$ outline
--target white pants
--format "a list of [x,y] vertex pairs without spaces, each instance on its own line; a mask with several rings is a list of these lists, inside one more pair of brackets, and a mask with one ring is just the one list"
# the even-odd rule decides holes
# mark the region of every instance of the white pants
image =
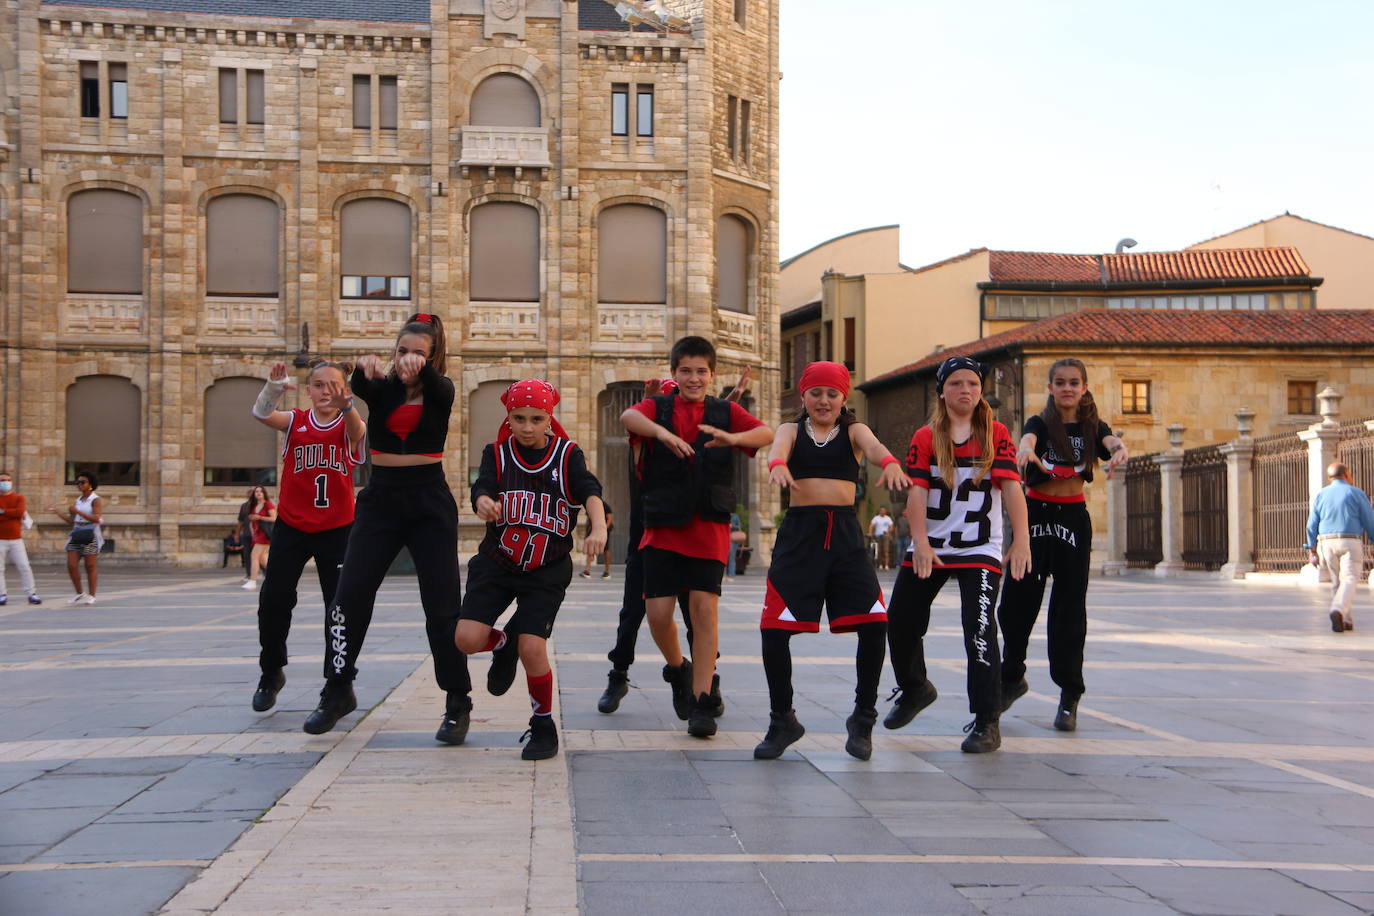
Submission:
[[1329,570],[1332,581],[1332,594],[1330,610],[1339,611],[1347,622],[1353,623],[1352,608],[1357,584],[1363,576],[1364,546],[1360,538],[1325,538],[1318,541],[1318,551],[1322,563]]
[[21,586],[31,596],[35,591],[35,584],[33,575],[22,539],[6,539],[0,541],[0,595],[7,595],[6,570],[8,564],[12,563],[19,571]]

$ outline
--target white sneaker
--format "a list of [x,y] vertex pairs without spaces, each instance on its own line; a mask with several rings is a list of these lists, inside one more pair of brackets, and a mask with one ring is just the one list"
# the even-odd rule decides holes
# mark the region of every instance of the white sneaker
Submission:
[[242,584],[241,588],[245,590],[257,590],[257,582],[251,579],[246,581]]
[[87,597],[84,592],[75,595],[66,602],[67,605],[76,605],[82,603],[83,599]]
[[94,595],[87,594],[83,596],[83,599],[80,603],[87,605],[93,605],[97,603],[96,598]]

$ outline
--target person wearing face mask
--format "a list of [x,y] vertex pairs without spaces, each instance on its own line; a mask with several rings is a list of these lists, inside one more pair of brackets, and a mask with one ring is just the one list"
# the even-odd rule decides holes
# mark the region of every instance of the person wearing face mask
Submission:
[[22,538],[23,529],[32,526],[32,520],[28,518],[25,496],[15,492],[12,476],[0,471],[0,607],[8,603],[6,573],[7,566],[11,564],[18,569],[21,587],[27,592],[29,605],[38,605],[42,602],[36,591],[34,579]]

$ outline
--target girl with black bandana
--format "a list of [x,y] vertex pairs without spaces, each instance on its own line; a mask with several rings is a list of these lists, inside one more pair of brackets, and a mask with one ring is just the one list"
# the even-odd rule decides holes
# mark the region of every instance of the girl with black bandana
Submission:
[[1096,460],[1104,460],[1106,477],[1129,457],[1124,444],[1098,416],[1083,362],[1068,357],[1055,362],[1049,370],[1048,398],[1044,411],[1026,421],[1016,460],[1027,484],[1028,513],[1034,572],[1018,581],[1008,582],[997,613],[1003,640],[1002,674],[1002,712],[1028,691],[1025,662],[1029,637],[1038,615],[1047,579],[1054,578],[1048,606],[1048,649],[1051,677],[1062,693],[1053,727],[1063,731],[1075,731],[1078,700],[1084,691],[1083,662],[1087,620],[1086,601],[1093,525],[1084,498],[1084,484],[1092,481]]

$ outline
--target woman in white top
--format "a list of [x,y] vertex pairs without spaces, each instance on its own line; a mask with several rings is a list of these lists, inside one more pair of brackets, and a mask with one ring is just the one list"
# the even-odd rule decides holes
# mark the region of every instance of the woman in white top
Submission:
[[[101,530],[103,499],[95,493],[99,482],[89,471],[76,474],[76,482],[80,495],[65,512],[50,504],[48,509],[73,526],[66,546],[68,572],[76,593],[66,604],[96,604],[98,554],[104,541]],[[89,586],[87,591],[82,590],[78,558],[84,558]]]

